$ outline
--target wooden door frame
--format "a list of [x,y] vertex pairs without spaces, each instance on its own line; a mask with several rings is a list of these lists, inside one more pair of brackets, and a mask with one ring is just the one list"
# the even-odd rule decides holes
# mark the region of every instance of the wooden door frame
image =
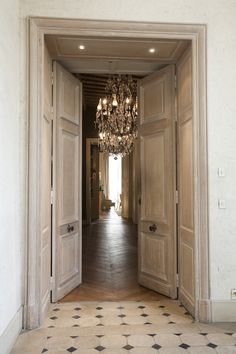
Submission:
[[90,224],[91,222],[91,199],[90,180],[91,160],[91,145],[98,145],[98,138],[86,138],[86,224]]
[[131,38],[146,39],[150,38],[167,39],[183,39],[191,41],[193,61],[192,65],[193,83],[194,167],[194,210],[196,245],[195,265],[196,275],[196,310],[195,319],[205,322],[211,321],[211,314],[209,280],[208,194],[208,170],[207,147],[207,136],[206,83],[207,79],[206,70],[206,25],[142,22],[110,21],[66,19],[32,17],[28,19],[28,112],[29,136],[28,189],[28,209],[27,262],[26,277],[27,281],[25,301],[25,328],[37,328],[40,324],[39,314],[40,310],[40,258],[39,254],[40,246],[40,186],[41,182],[40,149],[41,134],[40,125],[42,114],[43,82],[42,64],[44,43],[44,38],[46,34],[63,35],[105,37],[113,38],[117,37],[126,39]]

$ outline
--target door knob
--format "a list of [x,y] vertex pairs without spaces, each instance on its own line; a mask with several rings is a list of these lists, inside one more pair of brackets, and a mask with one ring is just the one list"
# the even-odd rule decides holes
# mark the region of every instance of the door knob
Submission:
[[71,226],[69,223],[67,226],[67,231],[70,232],[74,231],[74,226]]
[[158,229],[157,228],[156,224],[151,225],[149,227],[149,231],[154,232]]

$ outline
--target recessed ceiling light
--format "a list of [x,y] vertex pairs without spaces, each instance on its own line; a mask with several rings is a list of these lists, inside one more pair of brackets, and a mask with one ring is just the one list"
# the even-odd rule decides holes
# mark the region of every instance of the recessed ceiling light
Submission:
[[155,48],[150,48],[149,51],[150,53],[154,53],[155,52]]
[[79,45],[79,49],[82,50],[86,49],[85,48],[85,46],[83,45]]

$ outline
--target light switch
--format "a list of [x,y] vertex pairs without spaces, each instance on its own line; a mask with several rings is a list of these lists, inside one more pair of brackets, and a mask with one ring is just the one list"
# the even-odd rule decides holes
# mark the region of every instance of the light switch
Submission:
[[226,169],[219,167],[217,171],[219,177],[225,177],[225,170]]
[[219,209],[226,209],[226,201],[223,199],[218,199],[218,205]]

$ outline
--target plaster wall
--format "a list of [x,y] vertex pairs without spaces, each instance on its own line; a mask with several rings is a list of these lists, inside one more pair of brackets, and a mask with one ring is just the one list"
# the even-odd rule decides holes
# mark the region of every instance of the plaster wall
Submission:
[[0,194],[1,198],[0,209],[0,223],[1,227],[0,236],[0,282],[1,286],[0,297],[0,350],[2,354],[8,349],[10,344],[6,329],[11,329],[11,340],[13,340],[21,328],[21,317],[23,298],[23,285],[24,281],[23,276],[25,221],[24,213],[25,209],[24,199],[25,191],[23,164],[23,159],[25,162],[25,148],[22,138],[22,132],[24,129],[25,120],[23,116],[20,116],[19,73],[19,53],[20,49],[19,20],[19,11],[18,0],[4,0],[0,2],[0,65],[0,139],[1,143],[0,154]]
[[[210,240],[210,286],[212,299],[217,300],[230,301],[230,289],[236,287],[236,204],[236,140],[235,136],[236,128],[236,93],[235,89],[236,75],[236,42],[235,38],[236,28],[235,18],[236,14],[236,4],[235,0],[152,0],[145,1],[141,0],[122,0],[118,1],[102,0],[20,0],[21,37],[21,101],[24,101],[26,90],[25,82],[26,78],[25,64],[26,42],[26,16],[37,16],[70,18],[119,20],[176,23],[187,23],[206,24],[208,29],[207,52],[207,61],[208,65],[207,72],[208,85],[207,89],[208,103],[208,146],[209,168],[209,196]],[[219,178],[217,174],[217,167],[225,168],[226,178]],[[218,198],[226,199],[226,209],[218,209]],[[24,117],[24,106],[22,106],[21,115],[21,124],[25,126]],[[16,142],[10,145],[10,149],[16,148]],[[17,141],[22,149],[23,141]]]

